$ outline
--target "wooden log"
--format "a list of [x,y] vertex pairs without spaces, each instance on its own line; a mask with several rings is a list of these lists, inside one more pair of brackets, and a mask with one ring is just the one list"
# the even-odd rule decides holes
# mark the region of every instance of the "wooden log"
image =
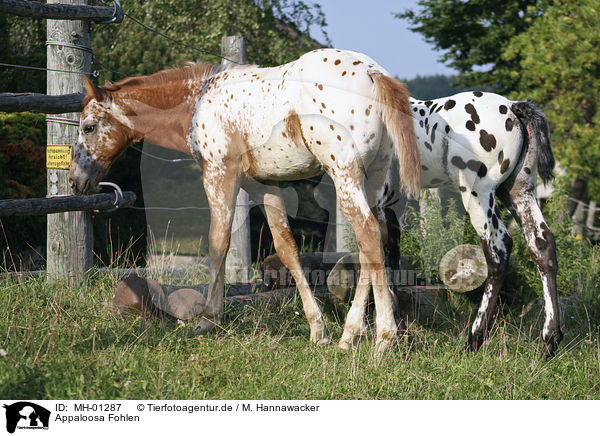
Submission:
[[[115,207],[115,193],[101,193],[85,196],[66,196],[43,198],[4,200],[0,200],[0,216],[18,216],[41,215],[64,212],[99,210],[111,209]],[[130,191],[123,192],[123,200],[120,202],[119,207],[127,207],[133,204],[136,199],[135,193]]]
[[0,112],[22,112],[26,111],[50,114],[59,114],[73,112],[80,112],[83,108],[83,99],[86,94],[80,93],[76,93],[64,95],[48,95],[36,93],[0,93]]
[[112,20],[115,16],[114,23],[119,23],[123,21],[124,15],[123,11],[120,7],[116,8],[112,6],[94,6],[71,4],[50,4],[32,1],[12,0],[0,0],[0,12],[19,16],[37,18],[64,20],[73,20],[90,21],[99,22]]
[[[225,275],[225,280],[230,283],[233,282],[249,282],[250,277],[251,255],[250,230],[250,219],[249,215],[250,207],[250,198],[247,192],[240,188],[237,198],[233,221],[232,230],[229,250],[226,258]],[[229,65],[233,63],[242,64],[246,63],[246,46],[244,38],[240,36],[227,36],[222,38],[221,49],[221,53],[224,58],[222,64]]]

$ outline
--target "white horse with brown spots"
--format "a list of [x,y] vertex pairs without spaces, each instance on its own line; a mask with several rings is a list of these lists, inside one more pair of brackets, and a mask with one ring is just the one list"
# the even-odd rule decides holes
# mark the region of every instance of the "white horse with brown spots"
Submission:
[[99,88],[86,81],[88,94],[81,117],[80,132],[70,175],[74,193],[91,193],[119,153],[134,141],[143,139],[192,154],[203,167],[203,178],[211,215],[209,246],[211,269],[206,311],[199,325],[200,330],[209,329],[221,321],[224,305],[224,270],[237,194],[241,186],[264,206],[276,250],[295,279],[310,326],[312,342],[329,343],[321,311],[303,274],[297,248],[290,232],[277,181],[308,178],[326,171],[333,179],[341,207],[355,231],[360,250],[362,270],[358,296],[348,314],[340,346],[347,348],[366,330],[361,300],[373,288],[377,311],[377,342],[379,351],[391,343],[397,331],[384,265],[380,223],[371,210],[383,192],[383,186],[394,150],[400,157],[402,188],[408,195],[419,192],[420,166],[407,91],[403,85],[367,56],[353,52],[325,49],[307,53],[292,63],[270,68],[244,66],[227,68],[199,65],[161,72],[151,76],[128,79]]
[[[535,104],[525,101],[511,101],[497,94],[474,91],[428,101],[411,99],[416,134],[418,139],[422,170],[422,188],[439,187],[453,188],[459,194],[473,226],[479,235],[488,266],[488,275],[481,304],[468,338],[467,349],[478,350],[487,335],[507,268],[513,242],[496,206],[496,195],[511,213],[520,227],[542,280],[546,315],[543,332],[546,354],[551,357],[562,338],[556,285],[557,263],[554,236],[545,221],[536,198],[536,173],[545,183],[551,180],[554,161],[550,143],[549,128],[544,114]],[[386,194],[382,204],[391,204],[397,218],[402,218],[406,201],[397,188],[399,184],[392,164],[386,186]],[[389,234],[386,250],[387,265],[396,270],[399,266],[399,227],[392,222],[389,227]]]

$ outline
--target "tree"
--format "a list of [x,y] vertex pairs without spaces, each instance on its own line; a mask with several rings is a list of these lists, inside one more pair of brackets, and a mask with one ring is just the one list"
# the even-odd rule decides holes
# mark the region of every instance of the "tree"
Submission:
[[472,88],[468,88],[453,86],[454,76],[439,75],[421,76],[419,75],[415,78],[402,80],[406,85],[412,96],[418,99],[427,100],[448,96],[454,94],[465,91],[472,90]]
[[[99,70],[104,66],[130,76],[153,73],[158,70],[179,65],[187,61],[200,60],[219,64],[221,38],[226,35],[243,35],[247,41],[247,54],[249,62],[266,66],[282,64],[298,57],[305,52],[315,48],[320,45],[308,36],[308,29],[315,26],[323,32],[327,43],[328,39],[323,29],[326,25],[324,16],[318,5],[307,5],[304,1],[290,0],[262,0],[258,1],[238,0],[155,0],[151,2],[136,0],[129,0],[122,5],[129,16],[117,27],[95,26],[93,30],[93,44]],[[144,29],[134,19],[154,28],[181,42],[186,46],[178,45],[157,34]],[[114,80],[122,78],[117,74],[102,70],[103,78]]]
[[501,56],[505,46],[511,38],[524,32],[540,13],[535,7],[539,0],[419,0],[420,11],[409,10],[394,15],[398,18],[408,20],[411,25],[410,29],[423,35],[426,41],[433,44],[436,49],[444,52],[441,56],[441,60],[457,70],[459,74],[456,79],[457,84],[467,87],[492,88],[501,93],[506,93],[518,88],[520,66],[519,57],[505,58]]
[[505,50],[502,58],[509,62],[519,59],[521,69],[509,74],[519,75],[519,88],[513,97],[532,99],[543,106],[551,126],[553,147],[560,163],[568,169],[571,175],[589,178],[590,196],[600,198],[600,138],[597,131],[600,126],[600,113],[598,106],[600,97],[600,0],[556,0],[547,4],[544,14],[524,33],[514,38]]
[[[46,61],[46,28],[45,21],[16,16],[9,16],[5,14],[0,14],[0,62],[14,64],[40,67],[45,67]],[[44,72],[40,71],[0,67],[0,92],[34,92],[45,93],[46,87],[46,76]]]

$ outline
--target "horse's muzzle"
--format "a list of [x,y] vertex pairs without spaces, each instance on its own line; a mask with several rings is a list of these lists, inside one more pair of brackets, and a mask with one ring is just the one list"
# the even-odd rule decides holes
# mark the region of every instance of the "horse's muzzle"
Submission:
[[72,190],[75,195],[87,195],[91,194],[95,192],[93,185],[90,181],[90,178],[83,178],[78,180],[71,176],[69,179],[69,184]]
[[87,195],[95,193],[97,190],[97,185],[103,174],[103,166],[97,162],[87,163],[83,166],[76,163],[71,168],[69,176],[69,184],[72,190],[75,195]]

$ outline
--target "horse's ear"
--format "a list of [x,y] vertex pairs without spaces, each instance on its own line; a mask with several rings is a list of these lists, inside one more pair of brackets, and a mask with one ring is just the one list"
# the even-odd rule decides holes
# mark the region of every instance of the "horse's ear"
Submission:
[[98,87],[85,75],[83,75],[84,81],[84,85],[88,96],[98,101],[102,101],[106,95],[105,91]]

